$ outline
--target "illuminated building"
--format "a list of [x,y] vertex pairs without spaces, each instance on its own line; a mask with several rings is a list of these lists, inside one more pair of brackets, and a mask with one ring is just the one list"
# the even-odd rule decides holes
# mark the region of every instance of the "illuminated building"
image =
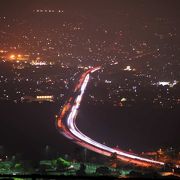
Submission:
[[174,80],[173,82],[165,81],[160,81],[155,85],[159,85],[172,87],[178,83],[178,81]]
[[21,101],[24,102],[53,102],[54,98],[52,95],[45,95],[43,96],[37,96],[35,97],[31,96],[27,96],[21,97]]
[[29,64],[37,66],[47,65],[47,63],[43,61],[33,61]]
[[43,101],[47,101],[52,102],[53,100],[53,96],[52,95],[49,95],[45,96],[36,96],[36,100],[40,102]]
[[29,60],[29,55],[15,54],[13,54],[9,55],[7,58],[6,56],[7,60],[9,60],[14,61],[12,60],[20,61],[24,61]]
[[135,69],[132,69],[131,66],[125,66],[127,67],[123,70],[126,71],[135,71]]

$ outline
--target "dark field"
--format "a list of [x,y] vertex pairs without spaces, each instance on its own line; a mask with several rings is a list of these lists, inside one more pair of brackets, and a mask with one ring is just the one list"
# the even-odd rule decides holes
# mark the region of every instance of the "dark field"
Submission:
[[[79,129],[90,137],[102,143],[104,142],[108,145],[113,147],[117,145],[123,150],[127,150],[130,148],[135,152],[140,152],[145,151],[156,150],[161,147],[171,146],[172,143],[174,147],[179,147],[180,145],[179,139],[180,133],[178,125],[180,109],[178,107],[172,110],[155,109],[142,105],[138,107],[130,108],[124,108],[122,109],[105,106],[96,106],[88,105],[82,102],[81,106],[81,110],[77,118],[77,125]],[[59,104],[46,103],[40,104],[35,103],[33,104],[24,104],[2,103],[0,105],[0,145],[5,147],[5,152],[12,154],[22,153],[24,158],[31,159],[41,158],[43,154],[46,145],[49,145],[56,156],[57,152],[62,153],[72,154],[78,146],[72,143],[58,132],[55,126],[55,115],[58,111],[60,106]]]

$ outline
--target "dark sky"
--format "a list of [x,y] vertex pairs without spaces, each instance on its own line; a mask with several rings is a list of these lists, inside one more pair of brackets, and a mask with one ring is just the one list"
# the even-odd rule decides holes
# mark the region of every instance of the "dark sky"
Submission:
[[94,11],[109,10],[128,11],[129,13],[145,15],[154,15],[152,14],[159,15],[168,15],[176,16],[180,14],[179,12],[180,6],[180,1],[178,0],[124,0],[72,0],[0,0],[0,14],[17,15],[17,14],[22,15],[26,12],[31,12],[33,8],[34,9],[40,8],[44,9],[45,8],[56,8],[72,10]]

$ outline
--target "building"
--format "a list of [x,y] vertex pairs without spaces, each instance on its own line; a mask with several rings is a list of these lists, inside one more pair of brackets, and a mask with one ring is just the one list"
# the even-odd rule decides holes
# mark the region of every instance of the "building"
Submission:
[[41,96],[35,96],[37,97],[29,96],[25,96],[21,97],[21,101],[24,102],[54,102],[54,97],[51,95],[43,95]]

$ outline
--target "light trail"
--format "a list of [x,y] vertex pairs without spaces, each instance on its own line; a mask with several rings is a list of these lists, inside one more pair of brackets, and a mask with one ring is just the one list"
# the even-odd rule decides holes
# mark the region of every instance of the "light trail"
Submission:
[[78,93],[79,94],[75,96],[77,97],[71,97],[69,101],[65,104],[61,114],[59,118],[58,119],[57,125],[58,127],[65,136],[71,139],[76,143],[86,148],[96,152],[107,156],[111,156],[114,153],[116,153],[118,159],[140,165],[141,166],[162,166],[166,164],[163,162],[141,157],[137,155],[130,154],[130,153],[119,150],[117,150],[95,141],[84,134],[78,129],[75,122],[83,95],[84,95],[87,85],[90,79],[90,74],[100,69],[100,67],[96,67],[89,70],[82,74],[82,75],[78,83],[75,88],[74,92]]

